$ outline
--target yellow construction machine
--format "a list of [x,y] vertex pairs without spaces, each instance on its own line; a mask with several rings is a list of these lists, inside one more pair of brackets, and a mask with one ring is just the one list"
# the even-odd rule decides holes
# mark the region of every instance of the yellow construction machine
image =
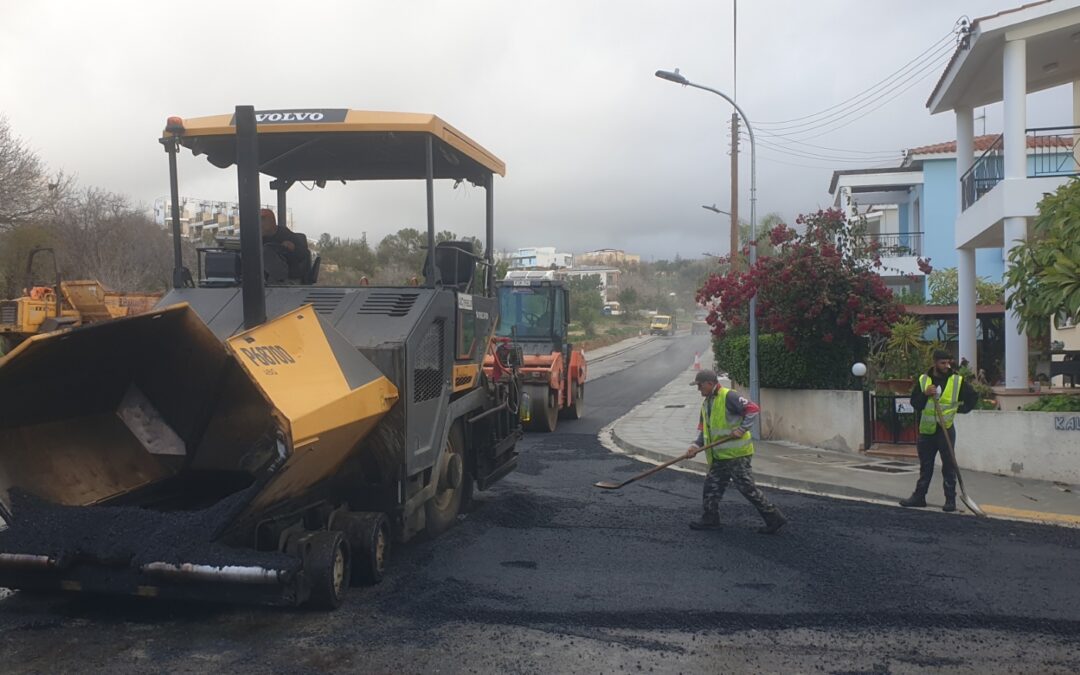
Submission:
[[[29,337],[0,362],[0,511],[9,526],[0,532],[0,586],[23,588],[336,607],[351,583],[377,583],[385,572],[390,543],[443,532],[464,512],[474,489],[485,489],[515,468],[521,431],[517,376],[487,379],[481,367],[499,317],[493,277],[493,177],[504,173],[503,162],[434,115],[328,109],[259,111],[241,105],[231,114],[192,119],[169,118],[161,140],[170,162],[175,286],[151,312]],[[293,185],[385,179],[418,179],[427,182],[427,256],[421,285],[399,287],[316,287],[318,258],[294,272],[277,257],[281,252],[260,237],[260,174],[270,176],[280,214],[286,212],[286,191]],[[180,253],[178,157],[184,149],[220,168],[235,167],[239,189],[240,246],[201,249],[196,274],[184,268]],[[435,243],[434,180],[468,181],[486,191],[486,252],[481,256],[464,242]],[[504,353],[512,372],[522,360],[519,349]]]
[[[110,291],[96,280],[62,280],[53,249],[37,247],[31,250],[27,257],[25,295],[11,300],[0,300],[0,337],[4,344],[0,345],[0,356],[31,335],[139,313],[151,309],[161,297],[161,293],[125,293]],[[35,258],[47,253],[51,259],[54,281],[50,286],[37,283],[33,274]]]

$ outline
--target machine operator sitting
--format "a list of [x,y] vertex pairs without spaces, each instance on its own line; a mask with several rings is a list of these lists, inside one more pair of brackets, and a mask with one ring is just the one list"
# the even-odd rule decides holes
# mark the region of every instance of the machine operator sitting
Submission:
[[288,279],[302,282],[307,278],[311,265],[311,255],[305,234],[295,233],[284,226],[277,223],[274,212],[269,209],[261,209],[260,214],[260,220],[263,246],[267,256],[270,248],[288,267]]

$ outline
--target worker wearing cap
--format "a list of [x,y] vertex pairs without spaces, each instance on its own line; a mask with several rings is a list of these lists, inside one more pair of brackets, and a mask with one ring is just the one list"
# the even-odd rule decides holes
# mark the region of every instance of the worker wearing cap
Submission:
[[703,516],[689,524],[692,530],[720,530],[718,507],[729,482],[733,482],[736,488],[758,511],[766,523],[758,533],[775,534],[787,521],[781,511],[768,500],[754,480],[751,468],[751,458],[754,452],[750,429],[760,412],[759,406],[736,391],[721,386],[715,371],[705,369],[697,372],[691,386],[696,386],[704,399],[701,411],[698,437],[686,452],[689,457],[697,455],[706,446],[722,438],[732,438],[706,450],[709,467],[703,490]]
[[288,266],[288,275],[290,279],[304,281],[306,277],[311,264],[311,255],[305,235],[293,232],[283,225],[278,225],[274,212],[265,208],[260,210],[260,221],[263,245],[272,244]]
[[[971,384],[952,368],[952,357],[947,351],[937,350],[933,353],[933,366],[916,381],[910,396],[911,404],[919,419],[919,431],[917,450],[920,462],[920,473],[914,493],[909,497],[900,501],[902,507],[926,507],[927,503],[925,498],[933,476],[936,456],[940,451],[943,457],[942,468],[945,502],[943,510],[950,513],[956,510],[956,474],[950,462],[944,460],[949,448],[945,433],[955,446],[956,431],[953,424],[956,413],[966,414],[977,405],[978,396]],[[945,429],[940,428],[933,402],[934,397],[939,402]]]

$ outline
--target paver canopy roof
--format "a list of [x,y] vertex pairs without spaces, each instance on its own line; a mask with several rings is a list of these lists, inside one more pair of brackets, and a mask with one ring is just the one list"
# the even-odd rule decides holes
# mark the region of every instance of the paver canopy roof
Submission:
[[[505,175],[505,164],[481,146],[433,114],[364,111],[344,109],[292,109],[257,111],[259,172],[284,180],[313,181],[384,179],[423,179],[426,175],[425,138],[434,138],[434,178],[465,180],[481,185],[489,174]],[[211,164],[223,168],[234,164],[236,156],[236,130],[233,113],[182,120],[182,130],[170,122],[163,134],[164,138],[178,138],[181,145],[197,155],[204,155]]]

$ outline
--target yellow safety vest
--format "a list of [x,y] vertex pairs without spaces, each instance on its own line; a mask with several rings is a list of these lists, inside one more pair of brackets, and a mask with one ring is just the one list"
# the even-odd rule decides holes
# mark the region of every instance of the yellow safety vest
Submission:
[[[962,381],[962,376],[954,373],[946,380],[946,385],[940,395],[939,401],[945,429],[951,428],[959,406],[959,397]],[[920,434],[931,435],[937,431],[937,422],[933,400],[928,400],[926,406],[923,410],[920,418],[919,429]],[[933,382],[928,374],[923,374],[919,376],[919,388],[923,391]]]
[[[710,416],[707,407],[708,398],[702,402],[701,415],[703,436],[706,444],[730,434],[731,430],[738,427],[743,419],[737,415],[729,419],[727,415],[726,399],[730,389],[718,386],[715,392]],[[725,442],[707,450],[707,461],[711,465],[714,460],[727,460],[752,455],[754,451],[751,434],[748,430],[741,437]]]

